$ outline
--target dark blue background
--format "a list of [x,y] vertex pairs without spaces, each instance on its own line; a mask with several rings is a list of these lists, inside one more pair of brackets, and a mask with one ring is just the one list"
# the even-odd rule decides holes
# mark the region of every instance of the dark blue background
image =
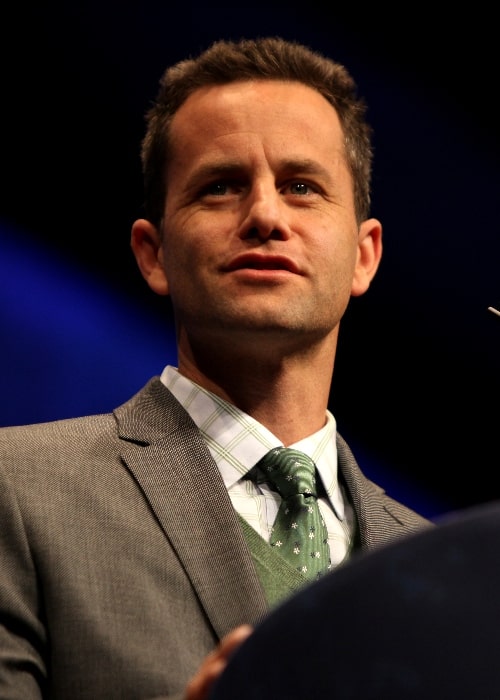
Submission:
[[385,253],[379,274],[366,296],[353,300],[342,327],[330,404],[343,434],[350,441],[366,471],[390,491],[427,515],[498,498],[500,320],[486,309],[500,306],[498,207],[499,193],[498,71],[496,23],[492,10],[480,8],[436,17],[431,8],[377,9],[354,4],[351,9],[326,8],[323,4],[222,6],[142,2],[68,2],[22,4],[2,11],[1,74],[2,81],[0,235],[0,425],[8,425],[111,410],[175,357],[170,311],[164,300],[155,297],[138,273],[129,246],[130,223],[142,213],[139,146],[144,126],[143,118],[165,65],[203,48],[216,38],[278,34],[304,42],[348,65],[369,105],[369,118],[375,130],[373,212],[384,224]]

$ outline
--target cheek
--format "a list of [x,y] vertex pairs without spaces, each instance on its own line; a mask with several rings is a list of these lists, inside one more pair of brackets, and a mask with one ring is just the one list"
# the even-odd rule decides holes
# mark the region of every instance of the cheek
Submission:
[[193,293],[196,288],[202,288],[202,280],[209,265],[210,256],[206,243],[206,237],[195,237],[185,232],[176,232],[175,235],[167,233],[164,239],[163,253],[164,257],[164,267],[169,286],[170,294],[173,298],[179,293]]
[[324,274],[331,284],[337,284],[341,281],[350,285],[355,271],[357,259],[357,238],[350,237],[336,236],[330,232],[329,237],[323,240],[322,245],[318,247],[316,253],[319,263]]
[[234,229],[234,221],[220,215],[216,215],[205,210],[198,210],[183,213],[182,217],[178,212],[170,215],[168,228],[164,227],[164,244],[165,258],[169,266],[181,267],[188,271],[211,267],[216,263],[217,259],[224,255],[230,241],[231,233]]

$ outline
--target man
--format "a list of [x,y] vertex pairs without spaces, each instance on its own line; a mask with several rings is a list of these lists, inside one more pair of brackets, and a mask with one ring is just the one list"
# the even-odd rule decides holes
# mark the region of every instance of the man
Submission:
[[313,458],[318,471],[319,505],[326,528],[331,568],[341,565],[354,550],[375,548],[431,524],[393,499],[364,477],[327,408],[341,318],[351,297],[365,294],[377,270],[382,252],[382,224],[369,216],[371,160],[370,130],[354,82],[343,67],[299,45],[271,38],[217,43],[196,59],[184,61],[164,72],[156,102],[149,111],[142,153],[145,187],[145,216],[132,225],[131,245],[142,274],[154,293],[170,296],[176,324],[179,367],[168,367],[112,414],[0,430],[0,695],[3,700],[41,698],[179,698],[202,700],[233,649],[276,603],[308,583],[268,543],[281,498],[272,487],[248,478],[256,464],[273,448],[290,445]]

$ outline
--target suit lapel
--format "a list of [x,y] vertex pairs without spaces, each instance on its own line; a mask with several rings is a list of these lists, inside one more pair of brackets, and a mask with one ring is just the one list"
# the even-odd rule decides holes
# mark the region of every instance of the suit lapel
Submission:
[[167,389],[155,378],[135,397],[115,411],[122,445],[122,458],[142,490],[194,587],[209,619],[219,637],[243,622],[254,623],[268,612],[266,599],[240,525],[220,474],[195,424]]
[[337,433],[337,447],[339,478],[343,479],[355,512],[359,530],[358,534],[360,547],[364,550],[373,548],[386,543],[407,532],[407,527],[389,508],[389,499],[384,497],[386,492],[380,487],[365,477],[361,471],[350,449],[341,436]]

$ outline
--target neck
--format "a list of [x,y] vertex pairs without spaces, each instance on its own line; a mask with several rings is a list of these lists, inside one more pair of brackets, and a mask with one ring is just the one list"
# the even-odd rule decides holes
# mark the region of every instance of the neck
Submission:
[[249,352],[248,348],[238,354],[232,346],[230,354],[222,351],[220,346],[211,353],[204,345],[202,353],[193,351],[192,347],[181,343],[179,347],[179,372],[193,381],[244,411],[263,425],[286,445],[292,444],[322,428],[325,423],[333,370],[336,341],[336,337],[329,343],[286,355],[269,353]]

